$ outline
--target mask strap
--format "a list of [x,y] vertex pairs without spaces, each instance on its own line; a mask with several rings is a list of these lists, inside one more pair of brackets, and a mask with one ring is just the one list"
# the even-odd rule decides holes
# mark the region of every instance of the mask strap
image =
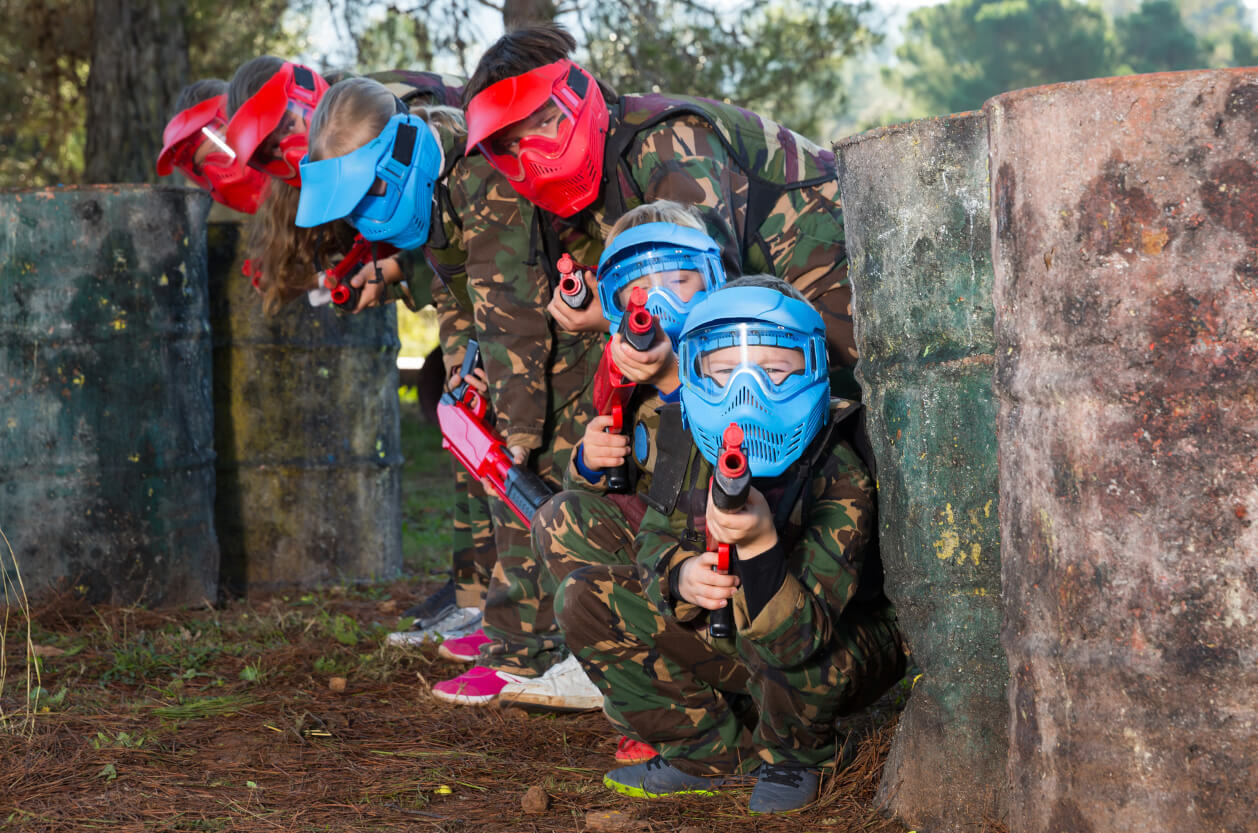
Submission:
[[378,254],[376,241],[372,241],[371,248],[372,264],[374,273],[374,277],[369,279],[367,283],[375,284],[379,284],[384,282],[382,271],[377,261]]
[[315,259],[315,264],[317,271],[325,272],[330,268],[324,248],[324,227],[320,226],[315,229],[316,234],[314,243]]

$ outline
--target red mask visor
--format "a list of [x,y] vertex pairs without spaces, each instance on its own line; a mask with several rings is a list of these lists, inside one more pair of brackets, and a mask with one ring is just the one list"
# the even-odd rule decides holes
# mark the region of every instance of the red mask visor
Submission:
[[215,200],[236,210],[251,214],[256,212],[266,180],[266,176],[237,164],[237,156],[223,138],[226,129],[225,96],[217,96],[178,113],[167,125],[163,134],[164,146],[157,161],[157,172],[163,176],[170,175],[176,167],[197,185],[208,190]]
[[324,79],[312,70],[302,65],[285,63],[256,93],[243,103],[233,116],[227,128],[227,142],[247,164],[295,187],[300,187],[299,163],[307,152],[307,133],[309,121],[328,85]]
[[492,84],[472,99],[467,108],[468,152],[478,147],[492,166],[502,173],[522,197],[553,213],[567,218],[593,202],[598,195],[609,113],[600,89],[592,76],[570,61],[565,59]]

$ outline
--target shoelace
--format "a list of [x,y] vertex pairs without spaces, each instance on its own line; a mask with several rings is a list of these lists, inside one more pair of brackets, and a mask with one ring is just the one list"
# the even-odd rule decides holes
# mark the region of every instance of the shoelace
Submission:
[[791,787],[798,787],[802,784],[804,769],[797,767],[768,764],[763,764],[757,776],[759,781]]

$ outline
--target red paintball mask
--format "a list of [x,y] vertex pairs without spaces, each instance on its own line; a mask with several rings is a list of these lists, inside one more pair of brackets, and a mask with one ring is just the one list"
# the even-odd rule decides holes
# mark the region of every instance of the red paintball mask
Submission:
[[561,217],[569,217],[592,203],[598,196],[610,112],[597,83],[591,75],[566,58],[553,63],[494,83],[475,96],[467,105],[468,153],[478,147],[492,166],[506,176],[515,190],[525,199]]
[[310,119],[328,85],[320,75],[307,67],[287,62],[260,89],[239,107],[227,127],[227,142],[249,166],[296,187],[301,187],[299,164],[307,152],[307,131]]
[[170,175],[176,167],[198,186],[206,189],[216,201],[238,211],[251,214],[256,213],[267,178],[262,174],[237,164],[237,156],[225,140],[226,124],[226,96],[216,96],[175,114],[163,131],[163,148],[157,160],[157,172],[162,176]]

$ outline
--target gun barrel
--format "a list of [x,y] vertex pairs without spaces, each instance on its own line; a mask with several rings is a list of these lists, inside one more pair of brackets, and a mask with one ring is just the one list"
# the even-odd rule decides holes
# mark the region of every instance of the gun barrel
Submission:
[[646,290],[639,286],[632,289],[629,302],[620,323],[619,332],[622,339],[635,349],[641,351],[646,351],[654,344],[656,332],[655,318],[646,307],[648,296]]

